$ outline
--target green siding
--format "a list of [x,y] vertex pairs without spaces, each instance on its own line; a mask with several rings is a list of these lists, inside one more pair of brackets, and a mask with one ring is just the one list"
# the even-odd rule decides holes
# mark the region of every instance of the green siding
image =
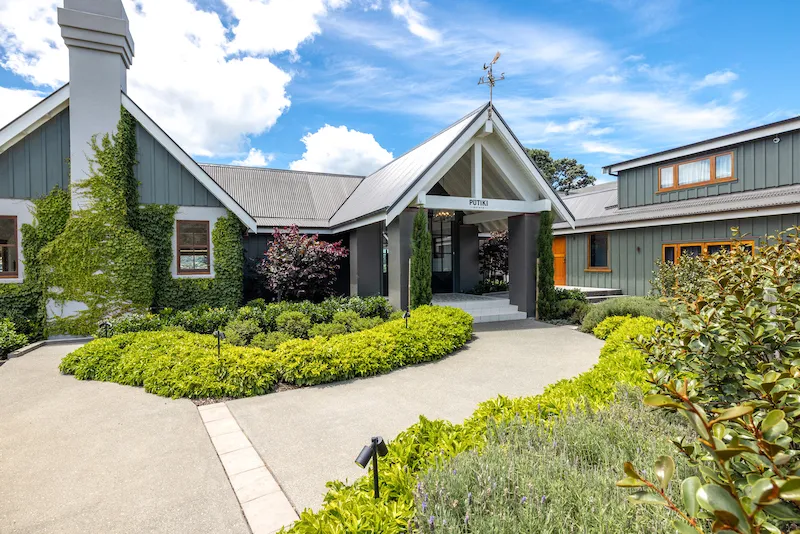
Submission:
[[184,206],[218,207],[222,204],[158,142],[140,125],[137,125],[137,159],[138,163],[135,168],[136,177],[140,183],[139,188],[141,203],[146,204],[170,204]]
[[646,295],[650,289],[650,282],[655,261],[661,259],[662,245],[669,243],[704,242],[731,239],[732,233],[731,228],[738,227],[741,235],[747,236],[764,237],[800,224],[800,213],[775,216],[730,220],[610,231],[610,273],[586,272],[587,260],[587,234],[567,235],[567,285],[576,286],[621,289],[627,295]]
[[735,146],[704,153],[698,153],[696,157],[730,150],[734,150],[734,169],[735,181],[719,184],[684,189],[658,194],[658,168],[689,158],[684,158],[636,168],[620,172],[618,178],[618,202],[620,208],[624,208],[669,202],[791,185],[800,183],[800,130],[780,135],[780,143],[773,143],[773,137],[764,138]]
[[69,157],[70,152],[69,135],[69,110],[65,109],[5,151],[0,154],[0,198],[34,199],[45,195],[56,186],[66,189],[69,184]]

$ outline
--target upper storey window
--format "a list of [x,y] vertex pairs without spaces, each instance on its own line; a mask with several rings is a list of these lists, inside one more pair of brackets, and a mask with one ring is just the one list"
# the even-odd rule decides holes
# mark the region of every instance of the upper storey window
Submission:
[[726,152],[688,161],[678,162],[672,165],[659,167],[659,192],[705,185],[734,180],[733,157],[733,152]]

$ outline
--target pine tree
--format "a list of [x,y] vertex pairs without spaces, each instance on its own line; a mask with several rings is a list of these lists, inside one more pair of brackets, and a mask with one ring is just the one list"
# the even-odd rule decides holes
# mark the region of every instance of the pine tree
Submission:
[[553,232],[552,226],[553,220],[553,213],[549,211],[547,212],[542,212],[540,218],[540,229],[537,243],[539,262],[537,286],[538,284],[538,298],[537,307],[539,314],[539,319],[544,320],[549,319],[552,315],[556,299],[554,277]]
[[427,227],[427,211],[421,207],[414,218],[412,237],[412,250],[410,274],[411,299],[410,306],[414,308],[431,303],[432,299],[431,279],[432,275],[431,254],[431,235]]

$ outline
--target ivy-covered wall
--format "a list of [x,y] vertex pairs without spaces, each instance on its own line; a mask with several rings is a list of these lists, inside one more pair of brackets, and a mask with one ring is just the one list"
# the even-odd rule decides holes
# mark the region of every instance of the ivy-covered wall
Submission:
[[11,316],[20,330],[36,337],[42,335],[48,302],[51,309],[77,309],[78,313],[49,321],[46,333],[94,334],[101,319],[127,312],[149,308],[187,308],[201,304],[213,306],[238,306],[242,300],[244,258],[242,240],[243,226],[231,212],[217,219],[211,235],[215,277],[202,279],[173,279],[170,268],[174,253],[172,244],[178,207],[173,205],[141,205],[135,172],[136,158],[136,120],[123,108],[117,132],[93,142],[92,174],[88,179],[75,185],[76,192],[90,201],[90,208],[70,212],[70,194],[58,188],[34,202],[34,224],[22,226],[22,244],[26,273],[23,283],[0,286],[0,317]]

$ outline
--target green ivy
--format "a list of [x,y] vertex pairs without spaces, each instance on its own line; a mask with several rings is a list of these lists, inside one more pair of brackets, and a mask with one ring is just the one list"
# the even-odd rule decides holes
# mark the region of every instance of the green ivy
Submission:
[[45,288],[45,298],[61,305],[71,300],[85,304],[87,308],[71,316],[57,319],[47,329],[52,333],[89,334],[94,332],[96,323],[104,318],[131,311],[143,311],[153,303],[152,254],[144,238],[130,226],[133,189],[137,187],[133,172],[136,150],[135,119],[123,109],[117,132],[113,136],[105,135],[98,141],[95,136],[90,143],[95,158],[91,161],[90,175],[85,181],[73,182],[71,187],[89,201],[90,206],[84,209],[74,210],[63,232],[40,251],[41,277]]
[[45,315],[45,304],[41,279],[41,269],[38,257],[40,250],[59,235],[64,229],[70,213],[71,203],[69,192],[56,187],[47,195],[33,201],[34,207],[33,211],[34,219],[33,224],[23,224],[20,229],[22,236],[21,240],[23,259],[25,267],[25,278],[22,284],[8,284],[0,285],[0,318],[11,319],[16,329],[33,339],[40,338],[43,334]]

